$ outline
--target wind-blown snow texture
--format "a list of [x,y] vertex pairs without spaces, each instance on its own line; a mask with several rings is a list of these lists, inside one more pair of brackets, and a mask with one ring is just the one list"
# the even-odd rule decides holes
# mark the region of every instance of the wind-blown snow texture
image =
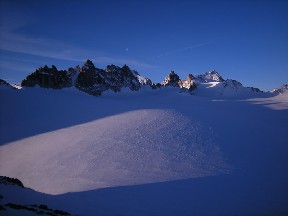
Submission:
[[38,191],[58,195],[52,196],[41,194],[28,189],[22,189],[11,186],[1,186],[1,193],[4,197],[3,202],[13,202],[27,204],[44,203],[56,209],[62,209],[77,215],[286,215],[288,211],[288,175],[287,171],[288,157],[287,135],[288,123],[288,94],[249,93],[244,91],[239,94],[237,87],[233,97],[231,89],[228,95],[222,82],[202,82],[195,91],[195,95],[182,94],[172,87],[157,89],[143,88],[138,92],[123,91],[117,94],[106,92],[100,97],[89,96],[72,88],[61,90],[51,90],[36,88],[25,88],[19,91],[6,89],[0,91],[1,100],[0,163],[0,175],[19,178],[26,187],[30,187]]

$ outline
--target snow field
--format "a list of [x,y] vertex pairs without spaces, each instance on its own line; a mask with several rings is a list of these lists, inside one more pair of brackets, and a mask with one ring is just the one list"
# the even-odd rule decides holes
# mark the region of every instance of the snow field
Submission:
[[172,110],[145,109],[120,114],[59,130],[38,135],[7,144],[1,147],[0,158],[0,169],[2,175],[11,176],[21,179],[26,186],[45,193],[54,194],[88,190],[107,187],[148,183],[188,178],[195,178],[228,172],[228,168],[217,145],[213,141],[213,137],[209,136],[205,137],[201,135],[202,126]]
[[272,95],[255,93],[255,97],[243,93],[239,98],[212,93],[214,86],[203,92],[200,86],[194,96],[181,94],[170,88],[155,91],[125,92],[118,94],[109,93],[98,98],[85,95],[72,89],[62,91],[38,89],[24,89],[20,91],[0,90],[1,101],[0,160],[0,174],[18,178],[27,186],[42,192],[59,195],[47,195],[30,190],[4,186],[0,188],[5,202],[11,202],[28,204],[43,203],[52,208],[65,210],[77,215],[193,215],[287,215],[288,185],[287,165],[288,161],[287,131],[288,125],[288,94]]

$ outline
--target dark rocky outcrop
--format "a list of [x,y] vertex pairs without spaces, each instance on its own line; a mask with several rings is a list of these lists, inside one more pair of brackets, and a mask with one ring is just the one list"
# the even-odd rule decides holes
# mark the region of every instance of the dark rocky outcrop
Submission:
[[77,79],[76,83],[76,87],[80,90],[88,93],[92,95],[101,95],[103,91],[111,90],[115,92],[120,92],[122,88],[128,88],[133,91],[138,91],[142,86],[147,85],[151,86],[152,84],[151,80],[141,77],[136,71],[132,71],[127,65],[120,67],[113,65],[108,65],[105,70],[96,68],[91,60],[87,60],[80,72]]
[[11,185],[16,185],[21,187],[24,188],[24,186],[22,182],[18,179],[17,178],[13,178],[5,176],[0,176],[0,184]]
[[122,88],[128,88],[133,91],[139,90],[142,86],[147,85],[151,87],[153,84],[151,80],[140,76],[137,72],[132,70],[126,65],[120,67],[113,65],[108,65],[106,69],[102,69],[96,68],[91,60],[87,60],[82,67],[78,66],[75,68],[69,68],[68,71],[64,70],[58,70],[53,64],[51,68],[47,66],[42,67],[38,69],[34,72],[26,77],[22,82],[21,86],[30,87],[39,86],[45,88],[60,89],[68,87],[74,86],[81,91],[83,91],[89,94],[97,96],[101,95],[103,91],[111,90],[115,92],[120,92]]
[[167,77],[165,77],[164,81],[162,83],[163,86],[165,86],[180,87],[181,85],[181,81],[178,75],[173,71],[171,71]]
[[72,85],[72,81],[70,76],[68,75],[66,70],[58,70],[53,64],[51,68],[46,65],[46,66],[36,69],[36,71],[29,75],[22,81],[21,86],[32,87],[36,86],[37,85],[44,88],[61,89],[66,87],[70,87]]

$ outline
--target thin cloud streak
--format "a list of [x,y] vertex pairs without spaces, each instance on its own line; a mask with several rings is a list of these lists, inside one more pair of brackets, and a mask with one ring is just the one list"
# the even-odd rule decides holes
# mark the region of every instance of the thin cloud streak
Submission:
[[160,55],[153,57],[154,58],[159,58],[165,56],[170,55],[181,52],[191,49],[197,48],[200,47],[213,43],[216,40],[212,40],[205,42],[196,44],[194,45],[183,48],[177,50],[169,51]]
[[89,56],[92,55],[99,55],[99,53],[89,51],[69,46],[61,42],[47,39],[33,38],[18,35],[8,32],[7,32],[0,35],[1,42],[0,45],[0,49],[2,50],[37,56],[57,59],[68,60],[73,61],[82,62],[86,59],[80,58],[84,53]]
[[68,45],[62,42],[54,40],[42,38],[34,38],[16,34],[12,33],[12,29],[2,28],[0,36],[0,50],[38,56],[43,57],[72,61],[77,62],[83,62],[90,59],[98,63],[111,64],[126,64],[143,68],[155,68],[155,66],[144,63],[139,62],[135,60],[112,57],[108,56],[104,53],[90,50]]

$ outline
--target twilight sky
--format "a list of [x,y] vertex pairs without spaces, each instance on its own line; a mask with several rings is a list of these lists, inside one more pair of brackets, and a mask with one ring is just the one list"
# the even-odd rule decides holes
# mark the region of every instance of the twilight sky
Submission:
[[97,67],[103,68],[110,64],[121,66],[126,64],[131,68],[136,70],[143,76],[147,76],[155,82],[161,82],[171,69],[179,74],[180,78],[184,78],[190,73],[197,75],[215,69],[225,78],[236,79],[246,86],[258,87],[263,90],[269,90],[288,82],[288,0],[165,0],[40,0],[0,0],[0,78],[4,79],[11,83],[18,83],[37,68],[46,64],[50,67],[53,63],[58,69],[66,69],[71,66],[82,65],[86,59],[91,59]]

